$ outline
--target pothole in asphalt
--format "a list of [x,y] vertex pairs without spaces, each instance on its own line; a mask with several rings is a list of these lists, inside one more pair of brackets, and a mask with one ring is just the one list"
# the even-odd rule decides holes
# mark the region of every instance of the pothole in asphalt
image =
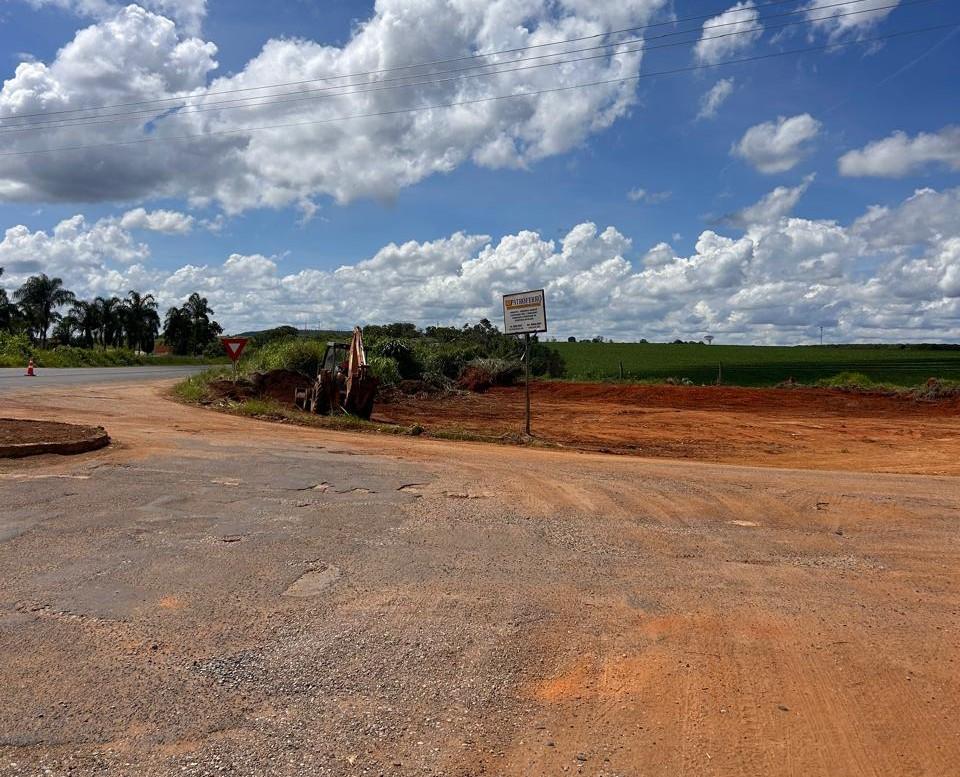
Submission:
[[297,597],[309,597],[321,594],[341,577],[341,572],[337,567],[331,566],[321,568],[308,571],[287,588],[283,595]]
[[741,520],[733,520],[726,522],[729,524],[738,526],[743,527],[757,527],[760,525],[756,522]]

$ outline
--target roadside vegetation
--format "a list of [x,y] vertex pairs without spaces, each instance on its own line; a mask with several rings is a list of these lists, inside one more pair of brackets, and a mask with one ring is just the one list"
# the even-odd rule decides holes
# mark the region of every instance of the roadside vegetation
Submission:
[[[422,329],[408,323],[366,326],[363,331],[367,356],[371,369],[385,388],[412,381],[427,389],[455,388],[459,385],[476,390],[498,385],[511,385],[522,375],[523,342],[515,337],[504,335],[485,319],[477,324],[460,327],[429,327]],[[303,336],[291,326],[254,334],[238,366],[238,375],[243,378],[274,370],[291,370],[312,378],[317,374],[329,340],[347,340],[350,333],[325,333],[312,337]],[[537,377],[561,378],[566,373],[563,358],[546,345],[531,338],[531,373]],[[211,379],[216,379],[217,373],[210,373]]]
[[194,292],[181,307],[171,307],[162,320],[153,295],[131,290],[122,298],[115,296],[84,300],[65,288],[61,279],[41,274],[28,278],[11,296],[0,286],[0,366],[23,366],[31,357],[39,367],[121,366],[147,364],[191,364],[226,359],[217,339],[223,330],[215,320],[206,299]]
[[630,382],[690,382],[698,385],[713,384],[720,380],[724,385],[765,387],[788,383],[842,387],[858,386],[865,389],[900,388],[924,386],[931,377],[946,382],[960,380],[960,345],[842,345],[781,347],[763,346],[709,345],[702,343],[619,343],[584,341],[545,344],[564,358],[567,379],[583,381],[615,381],[621,378]]
[[[459,328],[431,327],[420,329],[412,324],[401,323],[363,328],[368,361],[383,390],[410,393],[431,393],[465,389],[481,391],[496,385],[512,385],[522,374],[523,343],[516,338],[503,335],[487,319],[475,324]],[[174,388],[173,395],[180,401],[211,406],[235,414],[336,429],[377,431],[385,433],[419,435],[425,431],[418,423],[408,426],[370,422],[343,415],[319,416],[303,412],[289,404],[244,394],[243,387],[249,386],[254,375],[280,370],[292,371],[311,378],[318,373],[329,339],[345,339],[346,333],[331,333],[331,337],[305,337],[288,326],[265,332],[255,333],[236,369],[224,368],[211,369],[183,381]],[[530,352],[532,373],[540,377],[561,378],[565,370],[562,358],[533,337]],[[448,430],[433,435],[456,439],[485,440],[489,437],[462,430]]]
[[39,368],[96,367],[111,367],[149,365],[197,365],[212,364],[227,361],[225,357],[215,359],[207,357],[181,356],[172,354],[154,355],[138,353],[126,348],[84,348],[68,346],[57,346],[45,349],[35,347],[24,334],[11,335],[0,331],[0,367],[24,367],[29,359],[33,359],[35,364]]

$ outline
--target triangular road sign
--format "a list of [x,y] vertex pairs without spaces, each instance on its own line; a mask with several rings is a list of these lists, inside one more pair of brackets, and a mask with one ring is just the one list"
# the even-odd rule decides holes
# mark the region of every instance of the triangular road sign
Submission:
[[230,338],[219,338],[227,354],[231,361],[235,362],[240,358],[249,339],[240,337]]

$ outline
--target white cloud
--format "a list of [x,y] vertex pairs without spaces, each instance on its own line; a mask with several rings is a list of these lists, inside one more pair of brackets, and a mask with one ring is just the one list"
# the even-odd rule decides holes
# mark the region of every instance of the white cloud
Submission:
[[139,229],[171,234],[185,235],[191,232],[194,225],[194,220],[192,216],[175,211],[162,209],[149,212],[142,208],[137,208],[123,214],[120,219],[120,225],[126,229]]
[[[230,213],[254,207],[280,207],[330,197],[342,203],[361,197],[391,199],[405,187],[470,162],[487,167],[522,167],[575,147],[624,116],[636,100],[634,80],[519,99],[491,100],[487,98],[637,75],[641,68],[642,52],[477,78],[421,80],[415,88],[370,89],[361,85],[340,96],[315,92],[286,97],[287,102],[234,111],[221,103],[229,97],[213,93],[290,82],[311,82],[300,88],[330,89],[331,83],[360,84],[364,79],[341,80],[349,74],[597,34],[619,27],[643,24],[666,5],[668,0],[629,0],[599,3],[576,0],[481,3],[471,0],[378,0],[372,15],[341,48],[298,38],[271,40],[237,74],[214,79],[216,47],[199,39],[180,36],[171,21],[133,5],[80,32],[49,63],[24,61],[0,91],[0,130],[5,152],[155,139],[161,141],[23,156],[0,156],[0,198],[10,200],[87,201],[183,196],[200,205],[214,202]],[[141,101],[187,94],[204,110],[151,115],[149,124],[113,123],[10,134],[10,118],[25,114]],[[234,131],[183,142],[162,139]],[[448,109],[429,106],[480,100]],[[266,125],[289,125],[256,131]]]
[[733,92],[735,83],[735,79],[731,77],[721,79],[709,90],[703,95],[700,101],[700,108],[697,117],[699,119],[711,119],[715,117],[719,109],[726,100],[730,97]]
[[[206,0],[140,0],[138,5],[174,20],[190,34],[198,33],[206,14]],[[35,7],[52,6],[64,9],[81,16],[97,19],[108,19],[114,17],[127,4],[123,2],[115,2],[111,0],[26,0],[29,4]]]
[[888,137],[870,143],[862,149],[849,151],[840,158],[838,165],[842,176],[902,177],[922,170],[926,167],[939,164],[960,172],[960,125],[946,126],[938,132],[918,134],[912,138],[899,130]]
[[918,189],[898,207],[874,206],[868,208],[867,212],[853,223],[851,232],[868,240],[873,248],[905,250],[916,244],[933,243],[957,234],[960,230],[960,189],[951,189],[940,192],[930,188]]
[[775,121],[767,122],[749,128],[739,142],[733,146],[732,153],[746,161],[762,173],[769,174],[784,172],[794,168],[809,151],[810,144],[818,135],[822,124],[807,113],[788,118],[780,117]]
[[645,267],[650,268],[667,265],[675,261],[676,253],[672,246],[665,242],[660,242],[650,249],[641,260],[641,264]]
[[713,64],[731,57],[748,48],[762,36],[762,27],[759,23],[760,16],[752,0],[746,0],[737,3],[721,14],[708,20],[704,24],[700,39],[694,47],[695,58],[702,64]]
[[655,205],[664,202],[672,196],[672,191],[663,191],[655,192],[649,191],[643,188],[637,187],[627,192],[627,198],[632,202],[642,203]]
[[736,226],[746,227],[776,223],[791,213],[814,179],[814,175],[808,175],[801,184],[795,187],[780,186],[767,194],[757,202],[739,211],[727,219]]
[[149,248],[144,244],[136,242],[130,234],[113,219],[105,219],[90,225],[81,214],[59,222],[51,231],[31,231],[21,224],[7,229],[0,244],[0,266],[5,268],[3,283],[12,287],[20,284],[30,275],[40,272],[67,277],[73,283],[84,283],[100,274],[107,268],[126,265],[145,260],[149,255]]
[[813,20],[813,28],[826,32],[832,40],[844,37],[859,37],[885,19],[899,5],[899,0],[860,0],[855,4],[838,5],[836,0],[810,0],[807,6],[807,18]]
[[922,188],[900,204],[872,207],[850,224],[790,216],[809,179],[795,188],[780,187],[741,212],[743,234],[735,238],[710,229],[701,233],[691,254],[682,256],[664,242],[636,255],[629,239],[616,229],[583,222],[557,242],[530,230],[495,238],[458,232],[438,240],[391,243],[367,259],[330,270],[287,268],[288,257],[234,254],[222,262],[193,262],[171,272],[151,267],[148,247],[136,242],[114,217],[90,224],[78,215],[45,232],[14,226],[0,242],[0,265],[8,268],[1,281],[10,290],[39,269],[63,277],[66,285],[84,296],[138,289],[156,294],[162,308],[179,302],[195,290],[207,296],[225,328],[235,331],[287,323],[346,327],[357,323],[408,320],[423,324],[460,323],[485,317],[497,321],[501,293],[519,288],[546,288],[553,335],[603,334],[614,338],[687,339],[708,330],[729,342],[809,342],[822,322],[835,327],[837,340],[955,340],[960,337],[960,187],[941,192]]

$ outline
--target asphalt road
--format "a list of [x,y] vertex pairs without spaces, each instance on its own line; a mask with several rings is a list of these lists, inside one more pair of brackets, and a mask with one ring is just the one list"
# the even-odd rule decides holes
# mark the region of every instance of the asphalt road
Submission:
[[[183,406],[163,398],[168,381],[50,388],[4,395],[3,415],[105,425],[115,444],[94,454],[0,461],[0,777],[375,777],[873,777],[954,775],[960,762],[960,544],[960,478],[745,467],[306,429]],[[904,438],[898,447],[923,446],[925,438]]]
[[26,378],[24,368],[0,368],[0,393],[20,392],[31,387],[36,388],[44,387],[51,388],[100,384],[110,382],[138,382],[171,379],[180,379],[207,369],[203,366],[134,366],[130,367],[98,368],[81,368],[37,369],[35,378]]

